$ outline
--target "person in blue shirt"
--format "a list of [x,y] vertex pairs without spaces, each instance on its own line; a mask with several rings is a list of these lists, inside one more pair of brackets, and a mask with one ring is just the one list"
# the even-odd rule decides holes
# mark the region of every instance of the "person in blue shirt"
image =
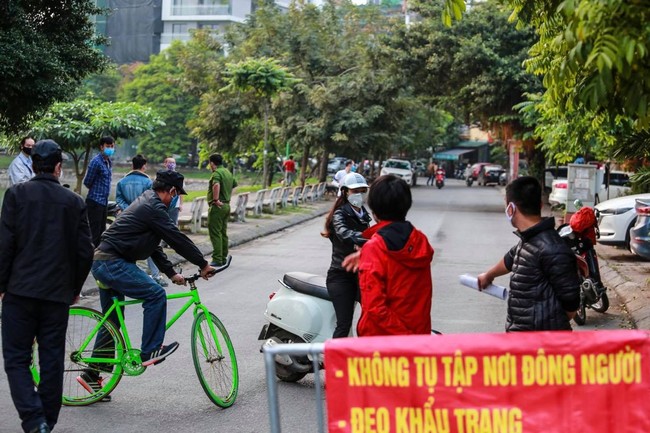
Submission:
[[[132,170],[122,179],[117,183],[116,190],[116,201],[120,211],[124,211],[131,203],[145,191],[151,188],[153,182],[146,173],[147,161],[143,155],[136,155],[132,160]],[[162,277],[158,268],[149,256],[147,263],[151,273],[151,277],[159,284],[163,287],[167,287],[167,283]]]
[[32,167],[31,152],[35,142],[31,137],[26,137],[21,140],[21,151],[17,157],[13,160],[8,169],[10,186],[30,180],[34,175]]
[[98,247],[101,236],[106,227],[107,209],[111,185],[112,173],[112,163],[110,158],[114,153],[114,139],[108,135],[100,139],[99,147],[100,151],[89,163],[83,183],[88,189],[88,193],[86,197],[86,203],[88,211],[88,218],[91,230],[93,244]]

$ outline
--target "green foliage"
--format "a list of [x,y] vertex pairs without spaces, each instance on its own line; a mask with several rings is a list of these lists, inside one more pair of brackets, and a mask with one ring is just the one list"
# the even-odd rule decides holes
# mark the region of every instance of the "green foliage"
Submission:
[[113,102],[117,101],[117,94],[123,78],[115,65],[109,65],[105,70],[100,73],[93,74],[84,79],[81,87],[79,87],[75,95],[77,97],[83,97],[88,94],[93,94],[95,98],[107,102]]
[[186,55],[187,47],[183,44],[177,41],[160,54],[151,56],[149,64],[140,64],[134,69],[132,80],[123,85],[119,92],[119,100],[132,102],[153,107],[164,122],[164,126],[157,128],[155,136],[148,134],[138,136],[138,151],[146,156],[151,160],[161,161],[173,154],[187,155],[196,153],[187,122],[196,115],[199,99],[194,93],[188,92],[184,86],[185,80],[181,63],[181,56]]
[[228,85],[221,89],[221,91],[252,91],[261,98],[270,99],[282,91],[290,89],[292,85],[300,81],[291,74],[288,69],[280,65],[276,59],[268,58],[253,58],[236,63],[227,63],[225,74]]
[[100,70],[108,63],[102,53],[95,47],[102,42],[95,35],[91,16],[101,12],[92,0],[61,0],[54,2],[47,0],[4,0],[0,6],[0,97],[0,131],[17,132],[23,130],[30,117],[45,109],[56,100],[63,100],[74,94],[75,89],[86,75]]
[[83,179],[85,175],[92,147],[97,146],[101,137],[108,135],[118,138],[128,138],[138,134],[147,133],[152,133],[155,128],[165,124],[152,109],[133,103],[116,103],[106,102],[90,99],[78,99],[71,102],[53,104],[45,115],[31,126],[32,135],[37,139],[48,138],[55,140],[73,158],[77,180],[76,192],[80,192]]
[[515,19],[534,25],[541,38],[531,51],[531,58],[527,63],[528,69],[542,75],[551,103],[565,109],[581,108],[585,111],[611,116],[628,115],[640,129],[650,126],[650,112],[648,108],[650,92],[650,60],[648,55],[650,36],[650,3],[644,1],[584,0],[559,1],[555,0],[509,0]]

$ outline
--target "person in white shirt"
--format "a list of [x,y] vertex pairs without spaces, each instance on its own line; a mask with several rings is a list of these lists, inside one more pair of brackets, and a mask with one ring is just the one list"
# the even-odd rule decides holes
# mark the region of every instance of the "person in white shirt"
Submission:
[[338,184],[336,185],[341,185],[342,182],[344,177],[351,172],[354,162],[351,160],[347,160],[345,164],[345,168],[341,170],[338,171],[334,176],[334,181]]
[[35,142],[31,137],[26,137],[21,140],[21,151],[17,157],[12,162],[9,167],[8,171],[10,183],[10,186],[30,180],[34,175],[32,167],[31,152]]

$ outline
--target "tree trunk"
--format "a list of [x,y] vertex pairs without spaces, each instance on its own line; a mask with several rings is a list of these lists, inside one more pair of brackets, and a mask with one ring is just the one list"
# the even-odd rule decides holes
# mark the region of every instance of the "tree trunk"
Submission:
[[268,155],[268,133],[269,111],[269,106],[268,102],[265,102],[264,109],[264,139],[263,162],[263,188],[268,188],[269,184],[269,178]]
[[304,145],[303,153],[301,161],[300,180],[300,185],[304,187],[307,175],[307,173],[310,169],[309,162],[309,157],[310,147],[308,143]]

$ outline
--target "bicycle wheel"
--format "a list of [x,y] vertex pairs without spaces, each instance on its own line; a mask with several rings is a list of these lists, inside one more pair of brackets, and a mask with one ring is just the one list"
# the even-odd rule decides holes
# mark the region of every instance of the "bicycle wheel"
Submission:
[[[223,324],[214,314],[210,313],[210,322],[202,311],[194,319],[191,336],[192,346],[192,354],[198,378],[207,396],[218,406],[226,408],[232,405],[236,398],[238,390],[238,368],[234,349],[229,336]],[[211,321],[215,334],[213,338],[209,325]]]
[[[63,405],[80,406],[92,404],[107,396],[118,384],[123,374],[123,366],[119,363],[86,362],[87,358],[105,358],[112,361],[121,359],[125,350],[125,345],[122,335],[111,322],[105,321],[97,334],[81,352],[79,348],[102,319],[103,315],[98,311],[84,307],[72,307],[70,311],[68,327],[66,337],[66,346],[63,385]],[[99,376],[98,386],[89,391],[81,385],[77,379],[82,373]],[[99,334],[103,335],[100,342],[96,342]]]

